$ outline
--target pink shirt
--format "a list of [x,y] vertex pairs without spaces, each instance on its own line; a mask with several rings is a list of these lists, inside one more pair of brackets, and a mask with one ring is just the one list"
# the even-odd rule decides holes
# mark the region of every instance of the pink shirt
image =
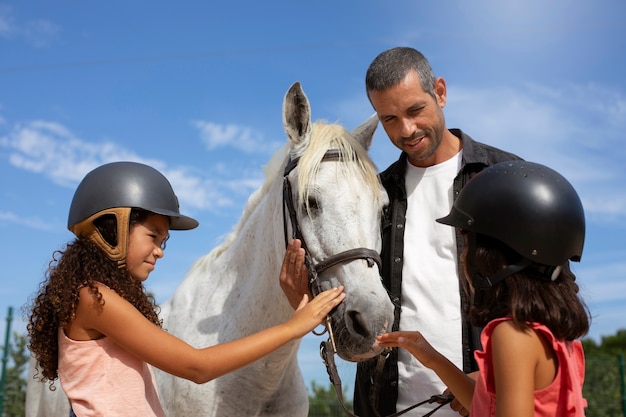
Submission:
[[58,334],[59,352],[59,364],[58,373],[62,388],[69,399],[73,410],[78,417],[98,416],[115,417],[120,416],[165,417],[158,396],[153,372],[149,365],[122,349],[107,337],[98,340],[76,341],[68,338],[60,327]]
[[[535,417],[584,417],[584,410],[587,406],[587,401],[583,398],[582,393],[585,366],[582,345],[580,341],[573,341],[569,342],[557,340],[547,327],[538,323],[530,323],[531,327],[546,339],[556,353],[558,360],[558,370],[555,379],[549,386],[534,392]],[[481,340],[484,350],[474,352],[480,370],[473,397],[470,416],[495,416],[496,406],[496,400],[494,374],[492,363],[492,347],[490,343],[493,330],[498,324],[511,318],[502,318],[491,321],[483,330]]]

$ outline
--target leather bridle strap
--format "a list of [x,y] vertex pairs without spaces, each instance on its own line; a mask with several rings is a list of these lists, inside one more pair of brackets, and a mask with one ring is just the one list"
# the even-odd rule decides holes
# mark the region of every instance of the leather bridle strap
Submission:
[[315,265],[315,270],[319,273],[329,268],[338,264],[360,259],[365,259],[367,262],[369,267],[373,267],[375,262],[378,266],[379,270],[382,268],[380,255],[376,251],[365,248],[354,248],[329,257],[320,262]]
[[[320,354],[326,367],[330,380],[336,392],[340,404],[346,414],[351,417],[358,417],[350,411],[347,408],[344,403],[342,385],[336,366],[334,359],[334,353],[330,341],[323,341],[320,346]],[[386,416],[389,417],[393,417],[400,416],[422,405],[427,404],[437,403],[440,405],[423,415],[423,417],[430,417],[438,410],[445,405],[451,402],[454,396],[449,395],[433,395],[428,399],[415,404],[399,412]],[[371,410],[379,417],[380,415],[376,409]]]

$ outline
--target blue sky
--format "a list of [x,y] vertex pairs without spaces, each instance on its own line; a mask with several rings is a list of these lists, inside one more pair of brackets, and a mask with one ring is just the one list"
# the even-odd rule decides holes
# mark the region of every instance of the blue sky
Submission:
[[[364,74],[369,63],[382,49],[405,44],[421,50],[430,60],[436,74],[447,79],[448,103],[445,110],[448,127],[461,127],[474,138],[555,168],[570,180],[582,198],[587,218],[587,237],[582,262],[573,266],[593,315],[590,336],[598,339],[626,326],[626,185],[626,152],[622,135],[626,128],[626,5],[622,0],[436,1],[293,1],[167,2],[86,2],[62,1],[0,1],[0,232],[2,236],[0,284],[0,332],[4,338],[8,305],[15,308],[13,330],[23,330],[20,308],[38,287],[52,252],[73,238],[66,228],[67,214],[73,191],[86,172],[102,163],[118,160],[138,160],[153,165],[169,177],[181,201],[182,211],[199,219],[201,227],[191,232],[173,232],[166,255],[146,284],[161,302],[169,297],[193,261],[214,247],[238,220],[248,196],[262,183],[262,167],[285,140],[281,118],[282,97],[293,82],[300,81],[312,104],[313,118],[340,122],[351,130],[373,113],[364,93]],[[327,378],[317,352],[320,338],[305,336],[300,357],[306,380],[326,384]],[[379,126],[370,154],[380,169],[384,168],[399,155]],[[338,364],[349,376],[351,365]],[[352,386],[351,376],[344,377],[344,385]]]

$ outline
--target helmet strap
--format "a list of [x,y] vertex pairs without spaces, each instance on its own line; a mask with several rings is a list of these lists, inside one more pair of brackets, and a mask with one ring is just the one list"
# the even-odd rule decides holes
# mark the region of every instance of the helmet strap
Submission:
[[532,261],[522,257],[520,261],[514,264],[509,265],[505,268],[492,275],[491,277],[484,277],[479,273],[475,270],[475,276],[480,277],[480,286],[474,287],[479,290],[484,290],[489,288],[503,280],[507,277],[517,272],[518,272],[532,264]]
[[468,232],[467,242],[468,246],[467,257],[466,261],[467,265],[468,273],[472,282],[472,286],[477,290],[486,290],[513,274],[520,271],[533,263],[532,261],[524,257],[522,257],[517,263],[511,264],[489,277],[484,276],[478,272],[474,263],[474,260],[476,252],[476,232]]
[[[110,259],[118,262],[118,268],[122,269],[126,267],[126,258],[128,247],[131,208],[127,207],[120,207],[103,210],[70,227],[70,229],[78,238],[87,238],[96,244],[106,255]],[[103,237],[98,229],[94,224],[95,219],[107,214],[111,214],[115,216],[116,220],[117,236],[117,246],[110,245]]]

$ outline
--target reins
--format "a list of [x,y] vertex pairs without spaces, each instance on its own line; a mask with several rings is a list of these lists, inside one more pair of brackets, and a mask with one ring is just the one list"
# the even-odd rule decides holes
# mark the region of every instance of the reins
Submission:
[[[334,353],[332,350],[332,344],[328,341],[323,341],[320,345],[320,355],[326,367],[330,381],[334,388],[340,404],[345,413],[351,417],[358,417],[347,409],[344,403],[342,385],[341,381],[334,359]],[[388,415],[387,417],[393,417],[400,416],[422,405],[427,404],[437,403],[440,405],[423,415],[423,417],[428,417],[433,415],[439,409],[453,400],[453,395],[434,395],[423,401],[417,403],[399,412]],[[372,410],[377,417],[381,417],[376,408],[373,406]]]

